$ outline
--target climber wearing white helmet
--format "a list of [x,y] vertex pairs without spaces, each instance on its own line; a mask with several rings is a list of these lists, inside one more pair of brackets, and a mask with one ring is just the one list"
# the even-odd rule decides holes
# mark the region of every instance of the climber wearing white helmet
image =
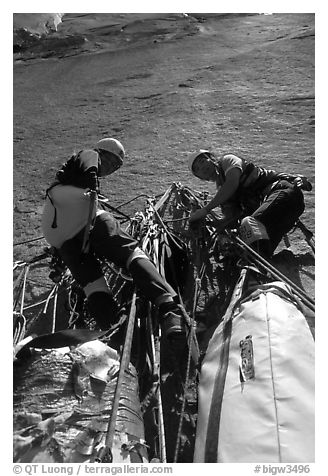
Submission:
[[195,225],[198,221],[202,219],[212,210],[220,206],[223,212],[227,210],[233,210],[232,216],[227,217],[235,226],[241,218],[239,230],[241,238],[247,243],[266,256],[271,256],[277,246],[284,235],[291,230],[304,210],[304,198],[301,189],[309,191],[313,188],[305,176],[281,173],[258,166],[233,154],[227,154],[217,159],[213,153],[203,148],[190,154],[188,165],[190,170],[194,175],[202,180],[214,182],[217,188],[217,192],[211,201],[204,207],[191,214],[189,221],[191,225]]
[[138,247],[138,242],[122,229],[113,215],[103,208],[97,198],[99,191],[99,178],[110,175],[122,166],[125,155],[124,147],[117,139],[105,138],[97,142],[94,149],[85,149],[73,155],[56,174],[56,180],[47,190],[42,219],[42,227],[44,235],[49,244],[55,248],[77,282],[83,287],[87,300],[90,313],[101,329],[107,330],[118,319],[118,307],[107,284],[98,258],[107,260],[119,266],[128,269],[136,285],[151,302],[158,307],[160,319],[164,333],[169,337],[185,337],[184,319],[176,302],[176,293],[162,277],[143,251]]
[[122,166],[125,155],[124,149],[122,145],[118,140],[111,138],[104,138],[97,142],[96,146],[100,159],[100,176],[103,177],[109,175]]

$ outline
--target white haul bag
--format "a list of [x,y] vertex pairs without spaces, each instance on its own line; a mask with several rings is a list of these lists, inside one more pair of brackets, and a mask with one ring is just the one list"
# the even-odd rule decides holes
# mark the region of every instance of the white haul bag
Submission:
[[261,462],[277,462],[281,463],[300,462],[314,462],[314,353],[314,339],[304,316],[295,302],[288,286],[281,282],[275,282],[261,286],[247,297],[241,298],[230,314],[221,323],[215,331],[210,341],[203,361],[200,375],[198,416],[194,457],[194,462],[250,463]]

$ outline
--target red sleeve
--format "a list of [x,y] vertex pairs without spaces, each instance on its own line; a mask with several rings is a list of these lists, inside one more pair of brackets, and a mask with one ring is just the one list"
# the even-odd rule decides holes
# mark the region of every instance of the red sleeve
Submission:
[[243,160],[240,158],[232,154],[227,154],[222,157],[221,162],[222,167],[225,174],[226,175],[229,171],[230,170],[234,168],[241,169],[239,170],[243,171]]
[[56,174],[56,178],[61,184],[72,185],[83,188],[90,188],[96,191],[99,187],[97,174],[98,172],[98,153],[94,150],[83,150],[71,157]]
[[98,154],[95,150],[91,150],[87,149],[89,150],[83,150],[78,154],[77,161],[77,165],[82,173],[84,173],[90,171],[93,169],[98,172],[98,164],[99,166],[98,159],[99,158]]

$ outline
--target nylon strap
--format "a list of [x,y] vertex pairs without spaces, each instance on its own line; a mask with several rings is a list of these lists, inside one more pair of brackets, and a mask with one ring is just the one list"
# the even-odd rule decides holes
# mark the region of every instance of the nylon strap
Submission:
[[233,295],[227,310],[223,319],[224,326],[223,335],[223,345],[221,351],[218,369],[215,377],[214,388],[211,401],[205,445],[205,463],[218,463],[218,448],[220,425],[220,421],[223,397],[229,359],[229,354],[232,331],[232,316],[236,301],[237,302],[241,295],[247,272],[247,268],[243,268],[234,289]]

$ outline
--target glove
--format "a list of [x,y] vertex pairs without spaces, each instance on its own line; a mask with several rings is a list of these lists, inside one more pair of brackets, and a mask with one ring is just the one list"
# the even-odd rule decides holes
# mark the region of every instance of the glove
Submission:
[[189,223],[192,224],[195,222],[196,222],[205,218],[208,212],[207,212],[206,208],[201,208],[192,213],[189,218]]
[[300,175],[295,178],[293,182],[294,186],[306,191],[311,191],[312,189],[312,185],[305,176]]
[[87,185],[90,189],[96,191],[98,194],[99,190],[99,182],[98,177],[96,171],[88,171],[86,175],[86,180]]

